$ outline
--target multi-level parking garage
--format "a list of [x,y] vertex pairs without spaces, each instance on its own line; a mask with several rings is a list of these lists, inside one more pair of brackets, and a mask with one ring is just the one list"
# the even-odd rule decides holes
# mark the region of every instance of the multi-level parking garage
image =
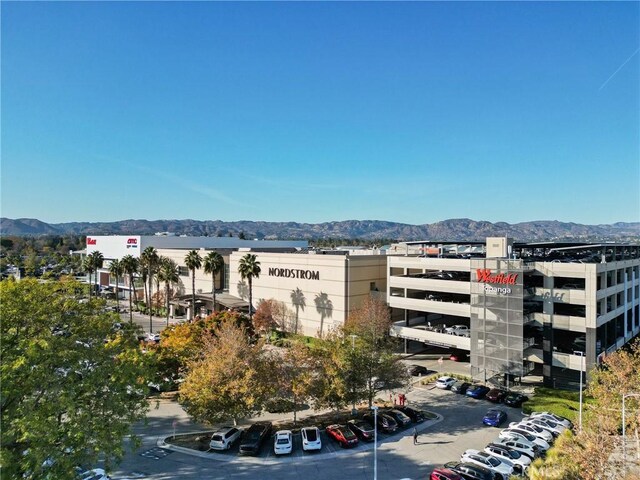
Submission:
[[[640,294],[640,246],[624,244],[546,243],[515,243],[506,238],[488,238],[486,242],[411,242],[394,247],[397,255],[389,255],[387,293],[395,323],[391,333],[404,339],[470,352],[472,375],[478,379],[512,376],[521,377],[534,372],[543,375],[546,386],[564,386],[579,382],[579,371],[587,371],[607,354],[619,348],[640,332],[639,298]],[[470,328],[470,337],[444,334],[445,327],[464,324]]]

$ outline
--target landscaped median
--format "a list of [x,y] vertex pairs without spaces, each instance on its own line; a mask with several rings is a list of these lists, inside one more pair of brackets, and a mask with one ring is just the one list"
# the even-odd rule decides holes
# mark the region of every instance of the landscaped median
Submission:
[[[294,423],[289,420],[273,421],[272,434],[279,430],[291,430],[294,435],[294,449],[293,454],[280,457],[273,454],[273,442],[271,437],[263,443],[260,455],[254,456],[238,455],[238,441],[231,450],[223,451],[213,451],[209,449],[209,443],[214,430],[208,430],[168,436],[158,441],[158,446],[164,448],[187,454],[218,461],[233,462],[273,463],[289,458],[307,456],[317,459],[333,456],[340,452],[346,453],[351,452],[357,453],[367,451],[373,447],[373,443],[360,442],[355,448],[347,449],[340,448],[337,443],[325,434],[326,427],[333,424],[346,424],[349,419],[362,418],[363,414],[372,412],[367,407],[358,408],[358,415],[354,417],[350,411],[328,412],[306,417]],[[426,420],[420,423],[412,423],[391,434],[384,434],[378,431],[378,443],[384,443],[390,441],[396,441],[405,436],[410,435],[414,428],[421,432],[442,420],[443,416],[423,410]],[[322,449],[318,452],[303,452],[301,447],[300,428],[314,426],[320,428],[322,441]],[[378,405],[381,410],[394,406],[380,401]],[[239,428],[248,428],[248,424]],[[260,418],[255,421],[261,423]]]

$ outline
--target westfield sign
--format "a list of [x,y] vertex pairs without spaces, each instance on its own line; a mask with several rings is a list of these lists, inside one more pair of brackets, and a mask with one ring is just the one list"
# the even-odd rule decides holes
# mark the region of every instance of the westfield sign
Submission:
[[493,272],[488,269],[477,269],[476,272],[477,281],[481,283],[499,284],[508,285],[515,285],[517,280],[518,274],[511,274],[505,275],[504,273],[496,274],[492,274]]

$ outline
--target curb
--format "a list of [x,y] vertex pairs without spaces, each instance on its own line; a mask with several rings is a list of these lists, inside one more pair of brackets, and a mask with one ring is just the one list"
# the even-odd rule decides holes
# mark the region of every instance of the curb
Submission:
[[[247,463],[267,465],[273,465],[283,463],[290,463],[295,461],[299,458],[305,458],[292,456],[278,457],[270,456],[266,457],[254,456],[242,456],[238,455],[232,456],[217,455],[184,447],[177,446],[166,442],[166,440],[173,437],[173,435],[163,437],[159,438],[156,445],[161,448],[197,457],[225,463]],[[317,460],[331,459],[339,455],[355,454],[356,455],[363,454],[373,449],[373,443],[360,443],[365,448],[356,450],[340,449],[333,452],[319,453],[309,453],[307,457]],[[391,441],[397,441],[404,437],[411,437],[412,429],[408,428],[407,429],[397,433],[378,440],[378,449],[383,445]],[[422,432],[428,428],[441,422],[445,418],[441,415],[433,412],[430,412],[438,417],[413,426],[418,432]],[[180,433],[182,435],[210,432],[210,430]]]

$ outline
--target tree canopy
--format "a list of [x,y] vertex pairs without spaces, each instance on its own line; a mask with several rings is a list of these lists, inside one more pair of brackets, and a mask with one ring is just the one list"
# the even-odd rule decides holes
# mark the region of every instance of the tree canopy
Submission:
[[78,465],[93,465],[100,456],[109,464],[120,459],[123,453],[123,438],[130,433],[131,424],[145,416],[147,405],[145,398],[146,384],[150,369],[148,360],[140,350],[132,327],[127,326],[125,331],[114,332],[112,314],[102,313],[100,299],[81,304],[74,296],[80,285],[73,281],[41,283],[29,279],[17,282],[11,280],[0,282],[0,309],[2,342],[0,348],[2,357],[1,450],[3,473],[8,478],[32,479],[42,477],[45,472],[55,479],[75,479],[73,468]]

